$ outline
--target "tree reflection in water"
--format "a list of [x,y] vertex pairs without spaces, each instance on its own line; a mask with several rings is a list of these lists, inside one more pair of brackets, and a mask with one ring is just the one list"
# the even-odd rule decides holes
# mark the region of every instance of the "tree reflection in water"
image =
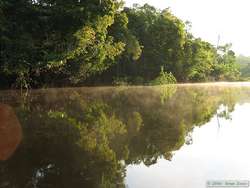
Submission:
[[160,88],[156,87],[136,88],[110,88],[56,89],[34,91],[24,100],[14,96],[5,96],[9,94],[2,94],[1,98],[13,98],[8,103],[13,106],[21,123],[24,137],[20,147],[9,160],[0,162],[0,187],[34,188],[39,187],[61,187],[125,187],[124,180],[126,173],[125,169],[128,164],[138,164],[142,162],[148,166],[156,163],[159,158],[163,157],[167,160],[172,160],[173,152],[180,149],[185,143],[192,144],[191,132],[195,126],[202,126],[207,122],[217,113],[217,109],[222,105],[226,106],[225,110],[218,116],[226,118],[233,109],[238,96],[238,90],[225,88],[210,88],[165,86]]

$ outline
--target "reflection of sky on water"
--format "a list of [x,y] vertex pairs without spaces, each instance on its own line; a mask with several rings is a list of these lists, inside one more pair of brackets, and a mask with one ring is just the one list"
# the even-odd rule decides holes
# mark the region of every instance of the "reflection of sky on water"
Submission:
[[[23,139],[18,148],[9,159],[0,163],[0,188],[3,182],[11,187],[23,188],[28,187],[32,182],[33,187],[122,187],[125,183],[135,188],[148,187],[152,188],[165,187],[175,188],[179,187],[196,188],[205,187],[206,179],[249,179],[249,166],[246,161],[250,157],[247,151],[248,141],[247,121],[250,104],[240,105],[234,105],[250,101],[250,89],[246,87],[239,87],[241,83],[229,85],[225,83],[220,85],[207,83],[208,84],[181,85],[177,86],[173,85],[157,87],[90,88],[49,89],[45,90],[32,90],[30,94],[24,97],[12,92],[6,92],[0,93],[0,100],[12,106],[22,126]],[[142,160],[149,168],[142,165],[132,167],[128,164],[138,164]],[[171,163],[159,157],[172,158]],[[191,145],[184,145],[185,141],[191,143]],[[125,173],[126,165],[129,165],[127,173]],[[186,134],[191,139],[185,139]],[[172,159],[173,151],[175,155]]]
[[205,187],[207,180],[236,180],[250,180],[250,149],[247,147],[250,143],[250,113],[250,104],[248,103],[241,105],[236,105],[235,110],[231,115],[232,116],[232,120],[219,119],[220,128],[218,125],[218,121],[216,116],[208,123],[200,128],[195,128],[195,129],[192,135],[193,139],[193,144],[183,146],[180,150],[176,152],[171,162],[167,161],[163,159],[159,160],[157,164],[147,167],[143,164],[134,166],[128,166],[127,171],[126,184],[130,187],[138,187],[149,188],[153,187],[160,188],[170,187],[172,188],[187,187],[198,188]]

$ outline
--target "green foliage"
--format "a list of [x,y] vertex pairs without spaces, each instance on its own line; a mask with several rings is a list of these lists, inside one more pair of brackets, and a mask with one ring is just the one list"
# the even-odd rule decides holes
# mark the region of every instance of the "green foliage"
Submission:
[[99,0],[89,1],[61,1],[57,0],[49,1],[35,1],[25,0],[17,3],[11,0],[4,0],[1,4],[1,10],[0,14],[6,15],[6,17],[1,17],[0,24],[4,22],[4,27],[1,27],[1,60],[1,74],[11,77],[10,85],[17,80],[23,80],[21,71],[29,76],[28,84],[32,86],[40,86],[45,83],[58,85],[61,84],[75,84],[83,81],[92,75],[102,72],[114,63],[116,57],[124,51],[125,43],[118,40],[114,41],[114,37],[109,34],[108,29],[114,24],[115,16],[119,12],[120,4],[115,0],[102,0],[100,5]]
[[116,77],[118,78],[114,78],[113,81],[113,85],[118,86],[126,86],[130,85],[129,80],[129,78],[127,77]]
[[210,44],[201,40],[202,39],[195,39],[191,38],[185,46],[185,59],[187,60],[186,71],[186,76],[188,81],[204,81],[208,80],[213,70],[213,65],[215,64],[216,60],[216,49]]
[[[58,86],[88,84],[112,84],[113,77],[122,78],[127,76],[132,84],[142,84],[149,83],[158,76],[160,68],[164,66],[165,72],[171,72],[178,82],[193,81],[226,80],[233,81],[239,79],[239,73],[234,54],[229,45],[216,48],[209,43],[193,37],[189,30],[190,24],[184,22],[171,13],[170,9],[159,10],[147,4],[142,6],[136,5],[131,8],[123,7],[123,2],[116,0],[71,1],[61,0],[42,0],[36,1],[24,0],[16,2],[12,0],[2,0],[0,6],[0,41],[1,45],[0,72],[0,78],[5,81],[1,83],[1,87],[27,87]],[[138,82],[138,77],[142,79]]]
[[[222,80],[234,81],[239,79],[239,74],[238,69],[235,63],[235,58],[230,49],[230,45],[222,46],[218,48],[214,47],[213,45],[198,38],[193,37],[191,33],[189,33],[190,27],[190,23],[185,23],[171,13],[169,9],[160,11],[149,5],[146,4],[143,6],[136,5],[131,8],[125,8],[123,12],[128,16],[128,32],[132,34],[132,38],[138,40],[138,45],[133,44],[134,47],[130,47],[129,49],[139,49],[137,45],[141,46],[141,50],[140,57],[137,59],[130,58],[128,50],[124,52],[122,58],[118,58],[118,63],[111,67],[108,71],[109,75],[116,75],[116,77],[129,77],[132,84],[136,84],[135,78],[139,76],[139,77],[143,78],[143,83],[151,83],[158,76],[160,68],[163,67],[167,72],[171,72],[177,81],[187,82],[196,82]],[[103,79],[108,79],[108,74],[104,74],[100,77]],[[130,43],[125,41],[128,47]],[[133,41],[131,38],[129,41]]]
[[164,72],[164,70],[162,66],[161,69],[159,76],[152,81],[151,84],[154,85],[162,85],[171,84],[175,84],[177,82],[175,78],[172,73],[168,73]]
[[84,80],[88,77],[93,74],[99,73],[107,69],[110,65],[110,63],[107,63],[107,60],[114,61],[115,57],[119,55],[124,49],[125,44],[121,42],[114,43],[112,37],[107,37],[107,28],[113,23],[113,19],[109,16],[102,17],[104,18],[99,18],[96,24],[96,31],[91,27],[86,26],[75,34],[76,39],[76,43],[74,49],[67,54],[64,61],[66,65],[66,62],[70,62],[67,68],[70,72],[70,79],[75,83],[80,82],[82,78]]
[[213,75],[217,80],[228,80],[230,81],[239,80],[240,75],[240,71],[238,66],[236,63],[236,58],[235,53],[229,48],[231,48],[231,44],[228,44],[226,45],[218,47],[219,53],[217,56],[217,62],[214,66],[214,70]]

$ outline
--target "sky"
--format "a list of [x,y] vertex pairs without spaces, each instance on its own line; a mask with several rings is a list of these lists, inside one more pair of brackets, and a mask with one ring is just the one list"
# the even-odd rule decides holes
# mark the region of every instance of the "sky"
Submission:
[[249,20],[250,16],[250,0],[125,0],[127,6],[132,6],[135,2],[142,5],[146,3],[154,6],[159,9],[170,8],[174,15],[180,18],[184,21],[189,21],[192,23],[192,27],[191,31],[195,37],[199,37],[215,45],[218,43],[218,38],[220,38],[220,45],[227,43],[232,43],[233,47],[232,49],[239,55],[240,54],[250,56],[250,24]]

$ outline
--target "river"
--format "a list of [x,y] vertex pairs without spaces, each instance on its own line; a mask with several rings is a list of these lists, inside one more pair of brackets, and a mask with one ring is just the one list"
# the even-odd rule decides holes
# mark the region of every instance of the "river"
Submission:
[[154,188],[178,188],[182,187],[191,188],[199,188],[206,187],[209,181],[221,181],[232,180],[237,181],[250,180],[250,153],[248,147],[250,143],[250,83],[210,83],[208,84],[193,84],[171,85],[151,87],[96,87],[30,90],[27,94],[19,91],[0,91],[0,188],[14,187],[19,188],[51,188],[105,187]]

